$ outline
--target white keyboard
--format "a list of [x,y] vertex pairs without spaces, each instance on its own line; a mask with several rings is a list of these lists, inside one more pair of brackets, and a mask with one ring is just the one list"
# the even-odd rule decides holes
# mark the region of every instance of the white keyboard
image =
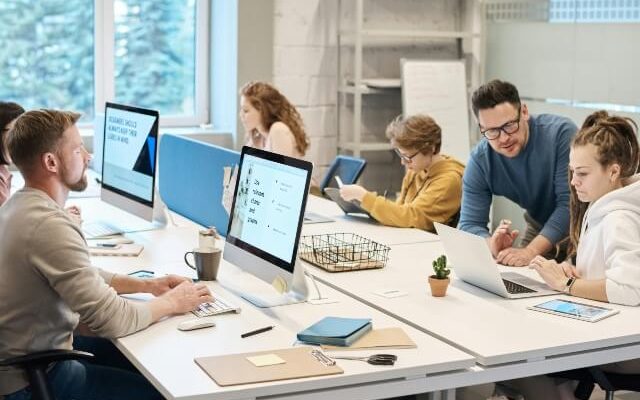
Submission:
[[206,317],[219,314],[231,312],[239,313],[241,311],[240,307],[234,305],[226,300],[222,299],[216,295],[214,295],[214,302],[204,303],[199,306],[199,307],[192,311],[192,313],[199,317]]
[[98,238],[103,237],[110,236],[123,233],[123,230],[102,222],[94,222],[90,223],[85,223],[82,228],[86,238]]

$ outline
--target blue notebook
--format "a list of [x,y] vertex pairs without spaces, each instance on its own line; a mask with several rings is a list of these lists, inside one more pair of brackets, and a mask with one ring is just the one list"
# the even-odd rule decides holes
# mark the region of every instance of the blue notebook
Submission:
[[297,339],[304,342],[314,344],[325,344],[337,346],[348,346],[372,329],[372,324],[370,319],[343,318],[337,317],[326,317],[297,334]]

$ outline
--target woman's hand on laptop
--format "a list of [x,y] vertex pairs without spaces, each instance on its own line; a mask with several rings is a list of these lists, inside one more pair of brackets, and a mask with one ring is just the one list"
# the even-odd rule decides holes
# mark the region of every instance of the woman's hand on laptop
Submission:
[[575,267],[568,263],[564,262],[562,264],[558,264],[555,260],[548,260],[541,256],[536,256],[532,261],[530,267],[536,270],[544,281],[551,287],[556,290],[561,291],[565,290],[567,279],[572,276],[575,277],[580,277]]

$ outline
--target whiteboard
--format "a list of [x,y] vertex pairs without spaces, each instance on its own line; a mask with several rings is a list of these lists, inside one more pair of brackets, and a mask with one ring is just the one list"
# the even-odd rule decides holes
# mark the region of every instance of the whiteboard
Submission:
[[466,75],[464,61],[409,60],[401,59],[402,87],[402,97],[403,113],[405,117],[417,114],[425,114],[433,118],[442,129],[442,144],[441,153],[454,157],[466,164],[470,151],[469,112],[467,100]]

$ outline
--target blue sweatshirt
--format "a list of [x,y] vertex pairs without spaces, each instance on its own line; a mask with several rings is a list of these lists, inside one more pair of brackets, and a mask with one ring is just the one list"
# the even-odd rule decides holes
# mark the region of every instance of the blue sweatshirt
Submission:
[[463,178],[463,191],[459,229],[485,237],[491,236],[487,228],[492,195],[504,196],[524,208],[531,217],[544,226],[540,233],[554,244],[568,235],[569,225],[569,201],[568,170],[570,143],[577,130],[576,125],[567,118],[548,114],[540,114],[529,118],[529,136],[527,144],[515,158],[509,158],[501,155],[493,150],[485,138],[473,150]]

